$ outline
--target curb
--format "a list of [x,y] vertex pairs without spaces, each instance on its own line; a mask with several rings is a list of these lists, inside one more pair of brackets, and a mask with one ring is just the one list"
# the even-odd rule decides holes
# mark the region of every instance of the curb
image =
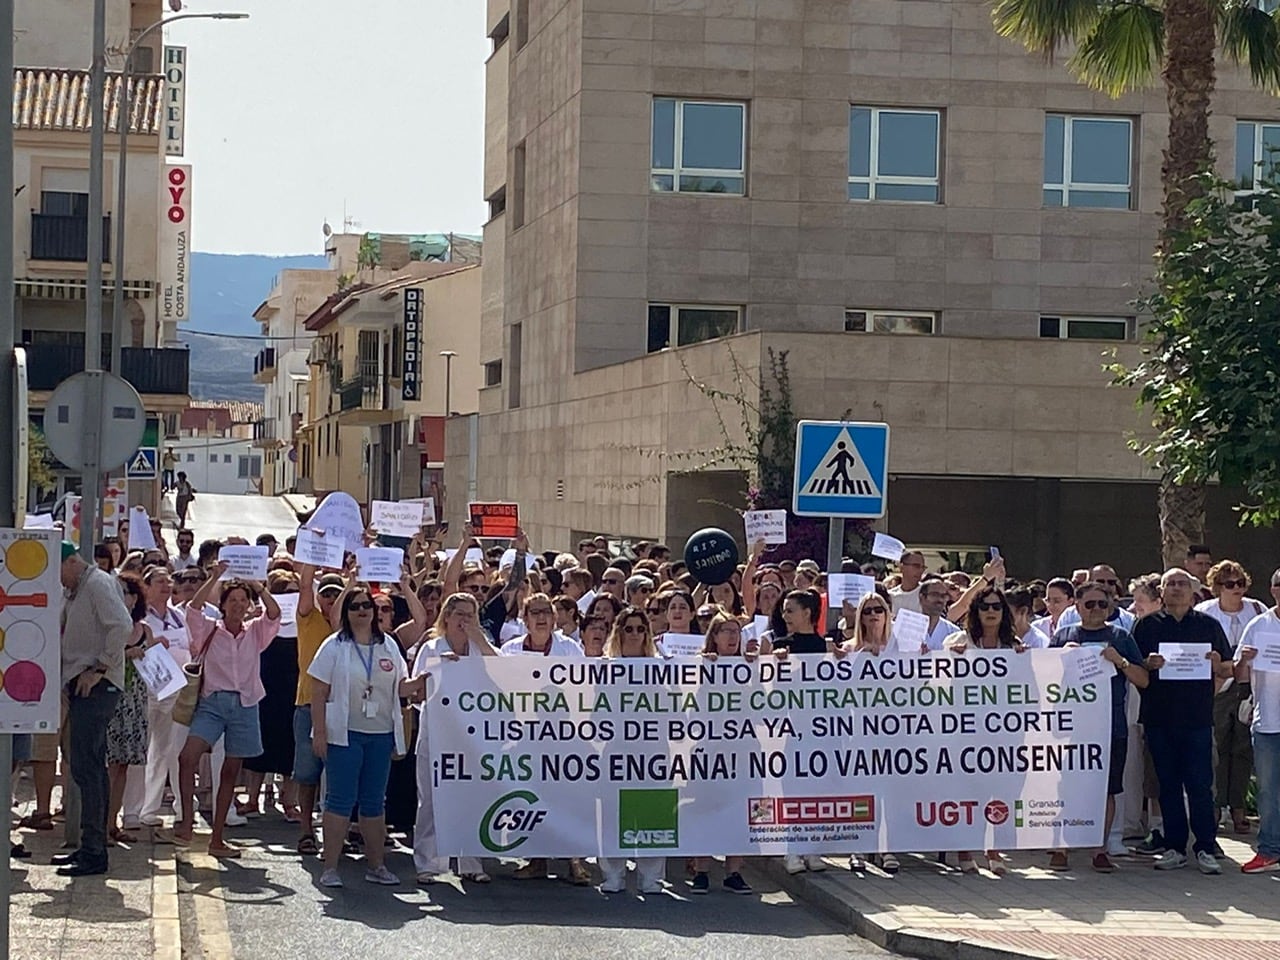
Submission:
[[943,932],[917,930],[906,926],[877,904],[821,873],[787,874],[780,858],[769,858],[757,864],[757,868],[795,898],[823,912],[858,936],[888,951],[925,960],[1065,960],[1060,955],[1019,949]]
[[182,960],[182,945],[176,865],[173,848],[153,845],[151,859],[153,867],[152,921],[153,925],[153,955],[156,960]]

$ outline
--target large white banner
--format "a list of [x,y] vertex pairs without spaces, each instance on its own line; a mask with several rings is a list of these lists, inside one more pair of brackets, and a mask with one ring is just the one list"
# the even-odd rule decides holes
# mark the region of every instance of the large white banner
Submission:
[[1112,667],[1100,668],[1096,649],[942,653],[926,656],[794,657],[762,660],[471,658],[434,665],[427,708],[436,828],[441,855],[586,856],[823,853],[1085,847],[1100,844],[1110,755]]

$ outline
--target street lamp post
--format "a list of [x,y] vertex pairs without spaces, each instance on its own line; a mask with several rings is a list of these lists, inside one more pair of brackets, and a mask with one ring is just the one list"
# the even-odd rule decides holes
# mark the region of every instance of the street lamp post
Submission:
[[440,356],[446,359],[445,401],[445,409],[444,414],[447,420],[452,414],[451,407],[451,367],[453,359],[458,355],[455,351],[447,350],[440,352]]
[[182,13],[156,21],[140,32],[126,52],[122,75],[118,117],[119,146],[115,234],[115,271],[112,306],[113,310],[112,371],[120,376],[123,336],[125,219],[127,196],[127,145],[130,128],[131,96],[130,81],[133,56],[140,45],[151,33],[177,21],[193,19],[236,20],[248,19],[249,13]]

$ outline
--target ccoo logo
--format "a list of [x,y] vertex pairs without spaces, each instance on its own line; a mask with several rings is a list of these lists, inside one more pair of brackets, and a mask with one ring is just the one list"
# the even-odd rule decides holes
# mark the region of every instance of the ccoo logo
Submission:
[[479,825],[479,839],[485,848],[494,853],[504,853],[517,848],[526,842],[534,829],[545,820],[548,810],[534,807],[540,802],[537,795],[527,790],[517,790],[500,797],[486,811]]

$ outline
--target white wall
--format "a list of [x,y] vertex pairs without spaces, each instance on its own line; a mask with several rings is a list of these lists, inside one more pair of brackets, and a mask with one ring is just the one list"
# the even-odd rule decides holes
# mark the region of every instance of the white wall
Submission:
[[[87,70],[91,63],[92,3],[85,0],[17,0],[15,7],[15,62],[17,66],[39,66]],[[109,49],[127,43],[131,14],[129,0],[108,0],[106,14],[106,38]]]
[[259,493],[255,478],[245,479],[239,477],[239,465],[241,456],[257,457],[261,463],[262,450],[253,448],[252,441],[212,437],[183,437],[170,443],[179,460],[176,470],[186,472],[188,479],[197,490],[213,494],[230,494]]

